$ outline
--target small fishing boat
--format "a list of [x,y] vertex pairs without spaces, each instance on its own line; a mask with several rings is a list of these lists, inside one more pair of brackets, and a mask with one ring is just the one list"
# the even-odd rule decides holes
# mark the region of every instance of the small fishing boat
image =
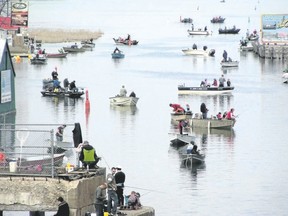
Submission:
[[215,52],[214,48],[213,50],[212,48],[209,52],[207,49],[201,49],[203,50],[198,49],[194,49],[188,48],[186,49],[182,49],[182,52],[186,55],[191,55],[206,56],[214,56]]
[[219,28],[218,32],[220,33],[218,34],[238,34],[240,30],[240,29],[235,27],[231,28],[225,28],[227,27],[223,28],[225,29]]
[[139,41],[135,40],[128,40],[120,37],[117,39],[113,38],[114,42],[118,45],[137,45]]
[[76,88],[76,89],[65,91],[65,89],[61,89],[56,91],[54,89],[54,91],[50,89],[46,89],[41,91],[42,96],[55,97],[64,97],[75,98],[79,98],[84,94],[84,90],[81,88]]
[[117,53],[112,53],[111,55],[113,59],[118,59],[126,57],[125,56],[125,54],[121,52],[115,52]]
[[224,119],[220,120],[212,118],[213,119],[209,118],[205,119],[200,118],[200,115],[194,115],[199,117],[195,117],[189,120],[189,124],[191,128],[197,128],[195,127],[203,128],[207,128],[224,129],[229,129],[233,128],[236,122],[236,120],[234,119],[230,120],[228,119]]
[[63,47],[63,50],[66,52],[70,53],[74,53],[85,52],[85,49],[82,47],[71,46],[69,47]]
[[203,154],[181,154],[181,163],[186,166],[190,166],[194,164],[200,164],[205,162],[205,155]]
[[181,15],[180,17],[180,22],[183,23],[192,23],[193,21],[193,19],[191,18],[184,18],[182,19]]
[[34,54],[36,55],[32,55],[32,57],[30,59],[30,63],[36,65],[36,64],[39,65],[47,64],[47,58],[46,54]]
[[11,157],[12,158],[6,158],[6,162],[5,163],[1,163],[1,166],[9,166],[9,162],[15,162],[17,163],[17,167],[24,168],[32,166],[38,166],[38,165],[51,167],[52,163],[52,158],[53,158],[54,162],[54,166],[61,166],[63,163],[63,159],[65,155],[66,154],[53,154],[53,157],[49,154],[45,154],[47,155],[36,156],[26,157],[21,158],[21,161],[19,157],[15,158]]
[[184,94],[182,95],[189,94],[202,94],[211,95],[222,94],[226,94],[231,93],[234,89],[234,87],[233,86],[219,87],[188,87],[184,85],[179,85],[178,88],[178,94]]
[[238,67],[239,65],[239,61],[221,61],[221,63],[220,63],[222,67]]
[[57,53],[49,53],[45,54],[47,55],[47,58],[66,58],[66,57],[68,53],[69,52],[66,52],[62,49],[57,51],[59,52]]
[[194,142],[196,137],[191,135],[185,134],[177,134],[177,137],[170,141],[170,146],[175,148],[179,148],[189,144],[189,143]]
[[95,42],[94,44],[93,39],[91,39],[89,40],[81,41],[81,44],[83,48],[94,48],[95,46]]
[[200,30],[201,29],[197,30],[189,30],[188,28],[187,33],[188,31],[189,35],[209,35],[210,33],[208,31]]
[[116,97],[111,97],[109,98],[110,102],[111,105],[122,106],[136,106],[137,103],[139,99],[138,97],[128,97],[114,96]]
[[213,23],[224,23],[224,22],[226,18],[224,18],[220,16],[218,17],[214,17],[210,20],[212,24]]

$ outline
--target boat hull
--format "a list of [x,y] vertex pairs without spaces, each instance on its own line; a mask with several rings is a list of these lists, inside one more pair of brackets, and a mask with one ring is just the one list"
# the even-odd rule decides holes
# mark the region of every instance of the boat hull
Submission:
[[174,124],[178,124],[180,120],[188,120],[192,118],[193,114],[191,113],[171,113],[171,122]]
[[192,87],[178,86],[178,94],[204,94],[208,95],[223,94],[227,94],[231,93],[234,89],[234,87]]
[[122,53],[112,53],[111,55],[113,59],[118,59],[123,58],[126,56]]
[[203,119],[193,118],[189,120],[189,123],[190,127],[195,128],[207,128],[224,129],[230,129],[233,127],[234,127],[236,121],[235,120],[221,119],[223,120],[213,119]]
[[238,34],[240,30],[241,29],[220,29],[218,30],[219,34]]
[[170,141],[170,146],[176,148],[180,148],[186,145],[187,145],[192,142],[195,142],[195,136],[193,136],[186,134],[177,134],[177,137],[174,139]]
[[183,49],[182,52],[186,55],[195,55],[208,56],[209,54],[210,53],[206,50],[189,49]]
[[111,105],[120,106],[136,106],[139,99],[140,98],[134,97],[123,97],[118,96],[114,97],[110,97],[109,100],[110,98],[110,103]]
[[200,31],[195,30],[197,31],[193,30],[195,31],[189,30],[187,30],[190,36],[191,35],[209,35],[209,32],[207,31],[201,31],[199,30]]
[[68,53],[69,52],[64,52],[66,53],[49,53],[47,54],[47,58],[66,58],[66,57]]
[[85,49],[81,47],[82,48],[77,48],[67,47],[63,47],[63,50],[66,52],[70,53],[74,53],[85,52]]
[[237,61],[230,61],[224,62],[224,61],[220,63],[222,67],[238,67],[239,66],[239,62]]
[[54,97],[66,97],[75,98],[79,98],[85,93],[82,91],[64,91],[56,92],[45,90],[47,91],[43,90],[45,91],[41,91],[41,93],[43,96]]
[[200,164],[205,162],[205,155],[203,154],[181,154],[181,163],[186,166],[190,166],[194,164]]
[[130,41],[123,39],[124,40],[120,40],[113,38],[114,42],[118,45],[137,45],[138,43],[138,41],[136,40],[130,40]]

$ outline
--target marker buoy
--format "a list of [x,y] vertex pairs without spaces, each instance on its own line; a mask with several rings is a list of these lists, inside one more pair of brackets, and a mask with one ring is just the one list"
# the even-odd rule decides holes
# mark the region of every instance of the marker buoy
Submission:
[[90,104],[89,97],[88,90],[86,90],[86,98],[85,105],[86,111],[90,110]]

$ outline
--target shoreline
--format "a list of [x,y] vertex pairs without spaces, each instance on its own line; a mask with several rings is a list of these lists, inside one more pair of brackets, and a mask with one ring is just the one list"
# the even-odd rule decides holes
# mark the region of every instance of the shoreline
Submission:
[[31,38],[35,38],[35,40],[41,40],[43,44],[44,43],[55,43],[70,42],[86,40],[93,38],[95,40],[96,40],[101,37],[104,33],[99,30],[100,31],[92,31],[81,29],[77,30],[73,30],[53,29],[42,29],[36,28],[38,29],[27,29],[26,34]]

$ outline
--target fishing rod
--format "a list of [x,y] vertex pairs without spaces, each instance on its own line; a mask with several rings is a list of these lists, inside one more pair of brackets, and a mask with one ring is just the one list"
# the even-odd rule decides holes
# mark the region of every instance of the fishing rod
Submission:
[[100,157],[102,158],[100,159],[104,158],[103,159],[109,170],[111,170],[109,165],[105,159],[104,157]]
[[137,187],[129,186],[125,185],[125,187],[137,189],[144,190],[151,192],[164,193],[166,192],[161,191],[148,189]]

